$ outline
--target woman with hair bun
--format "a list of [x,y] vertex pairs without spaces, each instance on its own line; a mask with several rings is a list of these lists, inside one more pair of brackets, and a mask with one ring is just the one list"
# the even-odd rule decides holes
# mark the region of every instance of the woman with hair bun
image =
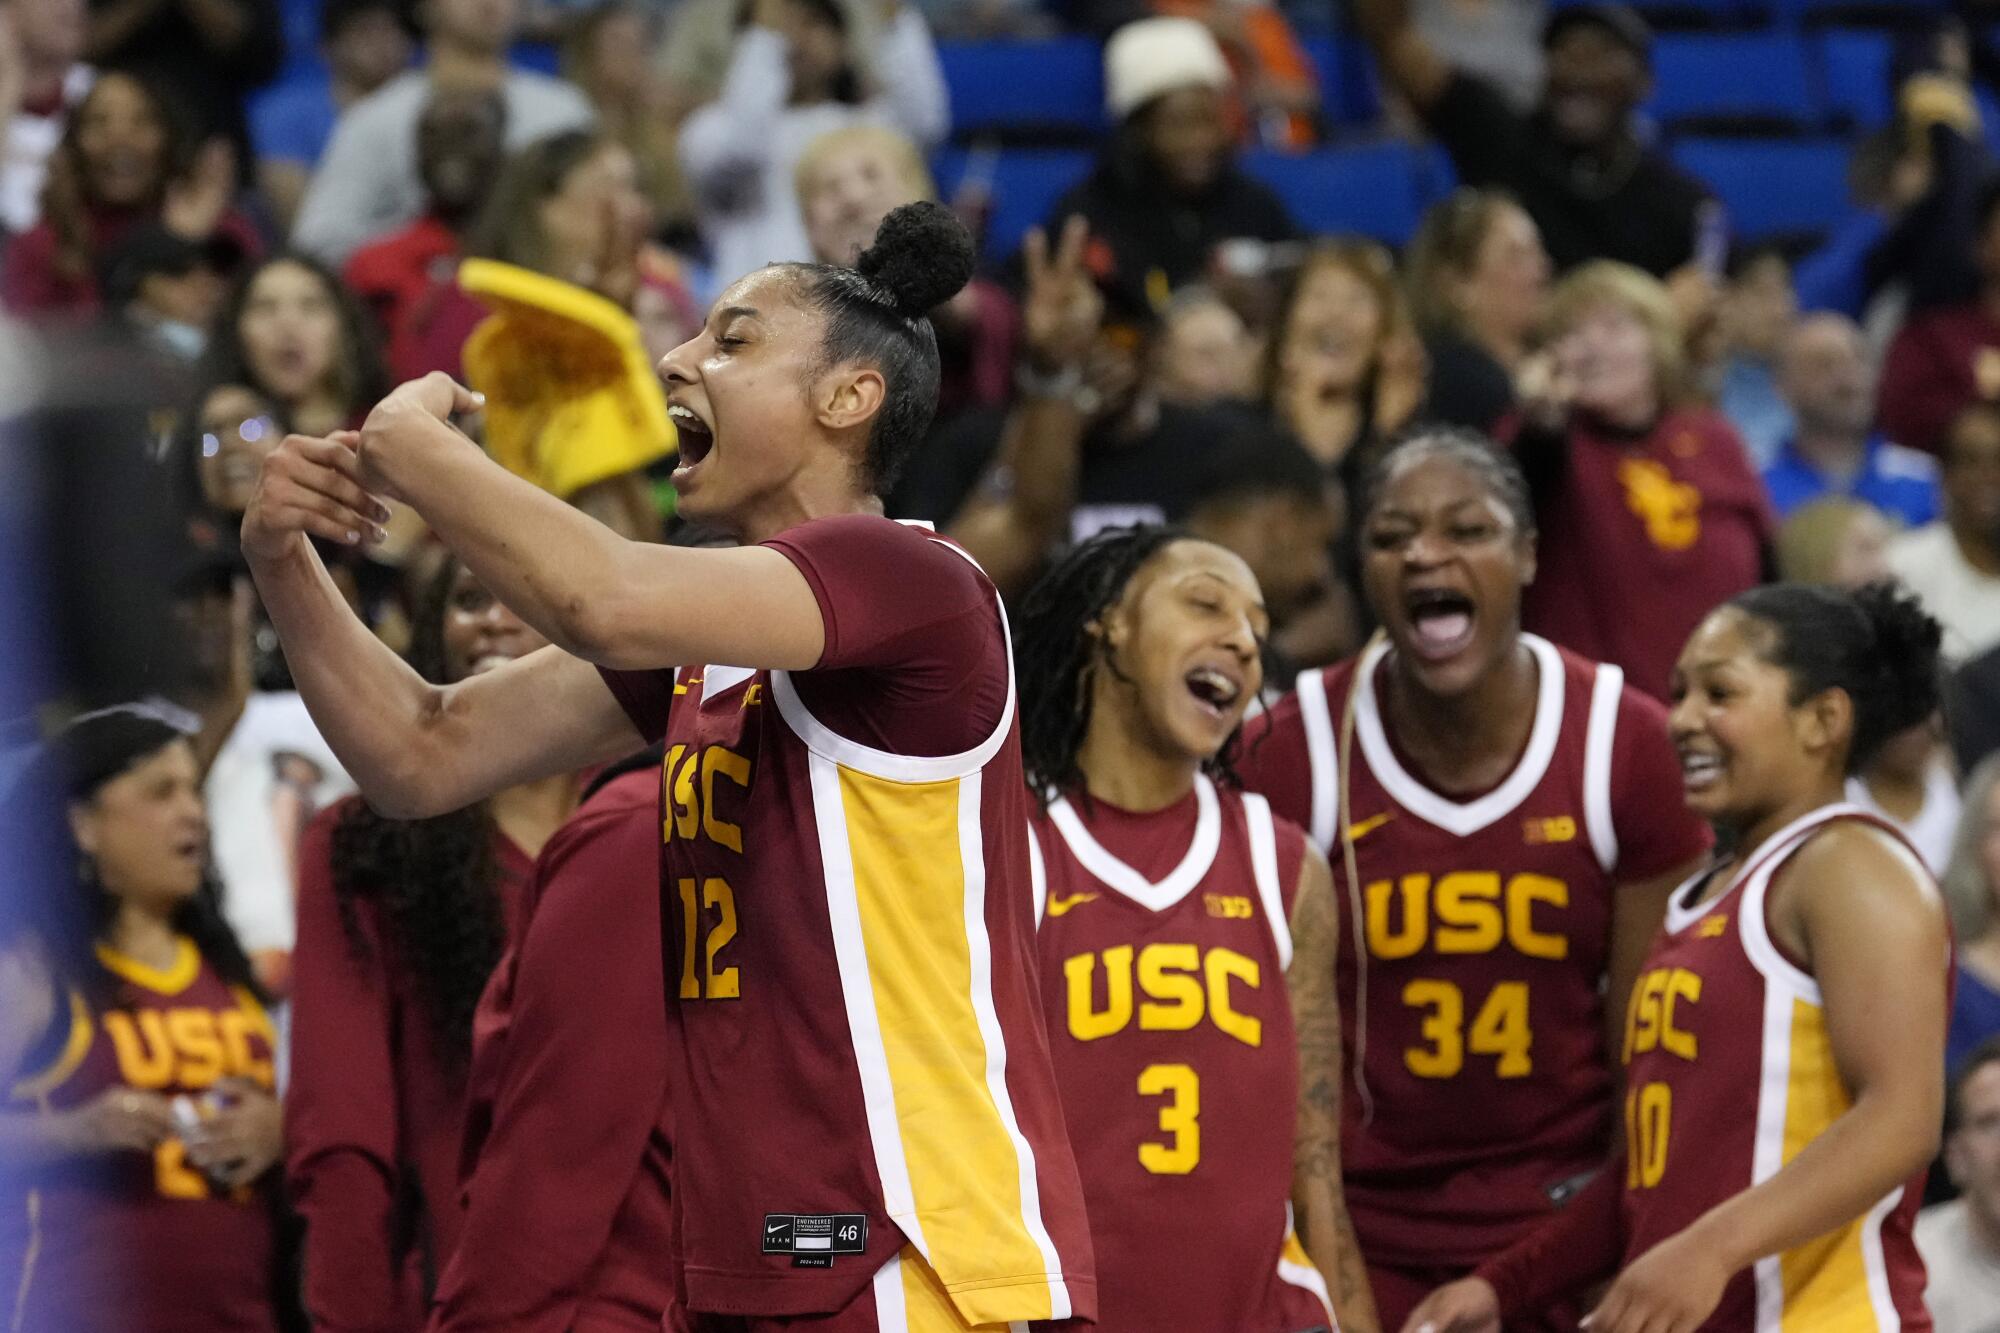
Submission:
[[[288,440],[267,459],[243,545],[313,715],[374,808],[409,819],[461,807],[505,786],[618,758],[640,739],[665,743],[662,890],[666,927],[667,1075],[676,1091],[674,1329],[955,1330],[1095,1315],[1089,1235],[1035,993],[1024,784],[1005,619],[993,585],[962,551],[925,530],[883,519],[880,497],[923,437],[937,397],[939,354],[926,313],[955,294],[972,270],[971,239],[946,209],[926,202],[892,210],[854,266],[772,264],[730,285],[695,336],[660,363],[679,437],[678,511],[743,543],[723,550],[631,543],[494,463],[447,423],[478,400],[441,374],[399,388],[356,435]],[[334,593],[305,534],[356,543],[377,531],[384,493],[404,499],[503,602],[553,645],[448,687],[423,683],[371,637]]]
[[1744,592],[1701,622],[1676,665],[1671,732],[1682,759],[1687,805],[1713,823],[1727,852],[1676,892],[1632,998],[1625,1030],[1625,1157],[1544,1229],[1418,1307],[1405,1329],[1473,1333],[1618,1274],[1587,1324],[1595,1333],[1743,1333],[1772,1327],[1930,1329],[1912,1226],[1939,1137],[1945,1029],[1952,988],[1951,946],[1940,892],[1914,851],[1886,823],[1844,800],[1842,785],[1892,737],[1928,717],[1938,704],[1940,627],[1910,597],[1882,584],[1853,593],[1786,583]]

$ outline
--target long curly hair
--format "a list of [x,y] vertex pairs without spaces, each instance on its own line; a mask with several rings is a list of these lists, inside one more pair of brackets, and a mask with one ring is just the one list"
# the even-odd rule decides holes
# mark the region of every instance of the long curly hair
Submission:
[[42,212],[55,236],[54,265],[63,277],[76,282],[92,277],[97,256],[93,252],[91,214],[100,202],[95,196],[80,141],[89,105],[121,80],[135,86],[149,103],[163,130],[164,140],[157,176],[141,206],[147,214],[157,214],[164,201],[168,184],[191,168],[198,146],[179,103],[153,80],[128,71],[106,71],[68,118],[64,134],[51,156],[42,198]]
[[274,404],[281,426],[291,429],[290,410],[257,377],[241,335],[242,320],[257,281],[265,273],[281,265],[295,266],[310,274],[327,295],[335,311],[339,329],[339,349],[331,372],[332,388],[346,406],[347,416],[357,417],[387,393],[389,386],[374,326],[362,306],[331,268],[312,256],[290,249],[277,251],[244,268],[232,284],[213,325],[198,377],[202,396],[217,387],[230,384],[246,385]]
[[[494,848],[494,826],[488,806],[482,802],[433,818],[407,821],[384,818],[362,802],[354,802],[336,825],[331,838],[332,881],[348,946],[357,960],[372,961],[356,908],[364,898],[377,905],[387,948],[409,977],[435,1047],[450,1071],[462,1073],[469,1059],[473,1014],[482,991],[503,950],[505,933],[500,894],[502,870]],[[443,622],[460,563],[448,558],[422,591],[408,656],[411,666],[430,682],[447,682]]]
[[[1097,629],[1106,613],[1120,602],[1132,578],[1153,556],[1176,541],[1192,540],[1186,532],[1170,526],[1141,525],[1106,529],[1067,551],[1029,592],[1013,629],[1024,771],[1029,788],[1042,803],[1085,791],[1085,778],[1077,759],[1092,718],[1092,674],[1100,668],[1118,672]],[[1201,767],[1205,773],[1232,786],[1241,786],[1232,766],[1241,730]]]

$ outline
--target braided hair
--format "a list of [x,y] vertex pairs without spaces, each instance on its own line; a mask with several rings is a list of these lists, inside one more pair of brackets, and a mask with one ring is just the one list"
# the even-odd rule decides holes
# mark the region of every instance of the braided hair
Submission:
[[[1027,594],[1014,634],[1024,772],[1029,787],[1042,802],[1085,791],[1085,778],[1077,759],[1092,717],[1091,674],[1100,663],[1116,673],[1096,628],[1108,611],[1119,603],[1134,576],[1153,556],[1177,541],[1195,540],[1178,528],[1154,524],[1108,528],[1069,549]],[[1232,764],[1239,733],[1202,767],[1210,776],[1239,786]]]
[[[362,963],[374,961],[356,907],[364,897],[378,904],[386,945],[409,974],[434,1046],[449,1070],[463,1072],[470,1056],[473,1015],[481,993],[504,948],[505,932],[499,889],[501,869],[494,847],[494,824],[484,801],[432,818],[408,821],[387,819],[360,801],[348,807],[331,835],[331,873],[343,929],[351,955]],[[444,684],[447,673],[442,625],[460,562],[448,558],[424,589],[417,611],[408,660],[427,681]]]

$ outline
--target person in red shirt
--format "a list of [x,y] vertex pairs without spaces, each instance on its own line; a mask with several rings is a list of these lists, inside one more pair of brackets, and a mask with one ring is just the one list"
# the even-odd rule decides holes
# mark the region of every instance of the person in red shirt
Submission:
[[1971,302],[1920,313],[1908,320],[1896,334],[1884,359],[1878,391],[1878,424],[1883,433],[1910,447],[1942,455],[1948,430],[1964,408],[1976,402],[2000,400],[2000,181],[1985,186],[1978,203],[1974,261],[1980,275],[1979,293]]
[[1953,961],[1944,901],[1918,856],[1888,824],[1845,800],[1843,785],[1893,737],[1930,716],[1939,703],[1939,628],[1909,596],[1884,583],[1853,593],[1789,583],[1746,592],[1702,621],[1676,665],[1672,724],[1688,806],[1714,824],[1727,850],[1717,863],[1676,890],[1632,996],[1622,1038],[1625,1073],[1623,1158],[1552,1222],[1417,1308],[1406,1331],[1488,1333],[1617,1275],[1584,1324],[1596,1333],[1746,1333],[1777,1328],[1930,1330],[1923,1265],[1911,1231],[1939,1139]]
[[[414,1331],[424,1326],[432,1281],[454,1249],[462,1216],[457,1174],[474,1007],[509,935],[533,856],[572,809],[578,784],[567,774],[499,791],[489,800],[413,823],[385,818],[356,799],[331,807],[312,822],[302,840],[288,1109],[288,1185],[305,1227],[306,1304],[317,1329]],[[416,619],[410,662],[420,676],[443,683],[468,680],[531,653],[545,641],[506,610],[462,564],[448,560],[429,585]]]
[[282,1149],[279,1105],[272,1092],[274,1037],[247,960],[221,915],[207,871],[198,767],[186,732],[160,713],[132,705],[83,715],[64,731],[26,781],[67,806],[79,887],[88,900],[12,905],[28,913],[0,943],[0,1065],[8,1089],[1,1113],[0,1291],[5,1291],[11,1329],[95,1333],[274,1333],[281,1326],[275,1172]]
[[1038,805],[1031,825],[1043,1001],[1067,1118],[1087,1193],[1100,1288],[1098,1327],[1108,1333],[1290,1333],[1335,1322],[1349,1333],[1379,1329],[1340,1185],[1340,1007],[1333,985],[1337,922],[1326,860],[1262,798],[1239,791],[1230,762],[1244,711],[1260,691],[1268,618],[1252,571],[1228,550],[1163,527],[1111,528],[1068,552],[1027,596],[1020,623],[1024,762]]
[[[629,541],[498,466],[447,422],[478,398],[440,374],[397,389],[357,434],[290,438],[267,459],[243,544],[309,709],[369,799],[394,815],[430,815],[539,774],[567,772],[664,738],[661,874],[669,1077],[675,1104],[674,1300],[669,1329],[944,1332],[1095,1314],[1089,1231],[1035,992],[1026,806],[1005,615],[992,584],[962,552],[930,532],[881,518],[881,496],[922,438],[937,396],[938,350],[926,316],[970,276],[973,244],[949,210],[921,202],[892,211],[855,267],[773,264],[730,285],[696,337],[660,362],[681,443],[674,478],[682,514],[743,541],[732,549],[685,549]],[[479,577],[555,645],[476,679],[440,688],[404,669],[338,599],[306,534],[357,544],[380,534],[385,493],[406,500]]]
[[389,339],[387,360],[393,367],[406,367],[417,352],[404,344],[414,305],[436,286],[448,286],[453,282],[465,232],[481,209],[504,162],[505,101],[495,89],[445,89],[433,91],[417,123],[418,171],[426,192],[427,211],[414,222],[355,251],[342,270],[345,282]]
[[1662,700],[1675,656],[1693,626],[1718,603],[1772,575],[1775,520],[1764,488],[1734,428],[1714,409],[1677,404],[1685,363],[1680,324],[1665,287],[1634,267],[1601,260],[1580,266],[1552,294],[1553,349],[1527,377],[1522,413],[1498,431],[1519,459],[1533,490],[1538,541],[1535,576],[1523,603],[1523,627],[1587,658],[1620,666],[1633,686]]
[[671,1243],[671,1104],[667,1097],[656,850],[662,753],[655,748],[614,766],[596,776],[574,814],[546,843],[522,896],[516,935],[488,984],[475,1017],[466,1121],[464,1215],[460,1238],[440,1281],[430,1333],[464,1333],[503,1327],[518,1333],[655,1333],[672,1295],[671,1276],[661,1258]]
[[[1427,1291],[1505,1248],[1564,1204],[1606,1161],[1615,1114],[1612,1054],[1624,998],[1671,890],[1706,849],[1704,829],[1672,802],[1677,773],[1660,706],[1625,684],[1621,670],[1574,656],[1519,628],[1524,584],[1535,574],[1536,535],[1524,480],[1509,459],[1477,436],[1433,430],[1397,446],[1370,476],[1361,523],[1362,584],[1383,632],[1354,660],[1299,676],[1296,691],[1248,726],[1238,771],[1282,815],[1300,822],[1344,872],[1338,977],[1345,1022],[1342,1157],[1347,1199],[1385,1327],[1395,1328]],[[1554,1309],[1522,1328],[1575,1328]]]

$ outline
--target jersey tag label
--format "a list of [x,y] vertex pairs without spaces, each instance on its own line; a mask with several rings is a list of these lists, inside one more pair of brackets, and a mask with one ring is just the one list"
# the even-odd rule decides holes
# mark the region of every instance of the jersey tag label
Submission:
[[868,1222],[865,1214],[807,1214],[773,1213],[764,1216],[761,1252],[768,1254],[791,1254],[794,1268],[831,1268],[834,1255],[865,1253]]

